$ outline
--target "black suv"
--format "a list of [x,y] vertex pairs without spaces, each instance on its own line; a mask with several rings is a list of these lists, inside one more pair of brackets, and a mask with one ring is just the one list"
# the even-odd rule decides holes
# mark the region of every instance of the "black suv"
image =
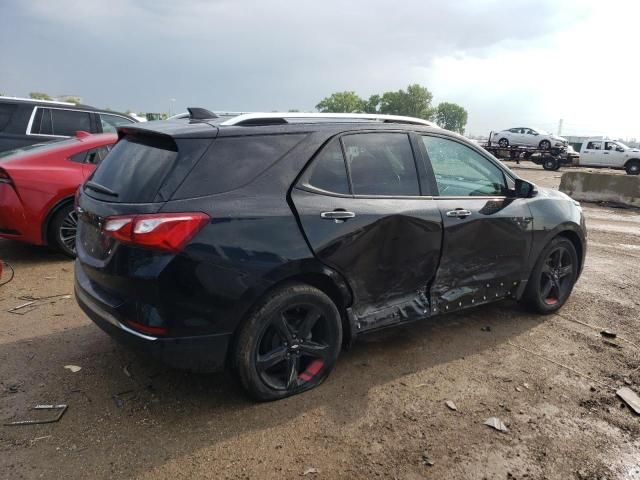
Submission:
[[115,132],[118,126],[131,124],[137,121],[129,116],[114,112],[101,111],[89,106],[72,104],[74,103],[4,97],[0,97],[0,152],[19,148],[33,144],[46,142],[75,135],[76,131],[84,131],[92,133]]
[[78,304],[102,329],[126,343],[147,350],[175,367],[212,371],[229,364],[236,371],[244,387],[258,400],[276,399],[307,390],[321,383],[334,367],[341,347],[366,332],[509,298],[521,300],[540,313],[554,312],[565,303],[582,269],[586,249],[584,220],[579,204],[560,192],[540,189],[518,177],[482,149],[458,135],[416,119],[370,115],[247,114],[223,121],[199,110],[192,110],[192,119],[158,122],[119,128],[119,141],[80,191],[76,206],[79,216],[75,288]]

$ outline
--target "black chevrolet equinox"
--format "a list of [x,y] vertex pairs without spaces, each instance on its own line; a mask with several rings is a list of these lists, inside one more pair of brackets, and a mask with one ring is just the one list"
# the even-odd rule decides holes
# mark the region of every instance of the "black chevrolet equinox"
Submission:
[[556,311],[566,302],[582,269],[586,251],[584,218],[579,204],[560,192],[542,189],[519,178],[489,154],[465,138],[418,119],[379,115],[268,113],[221,118],[206,110],[193,108],[189,118],[119,127],[119,141],[79,192],[76,202],[79,217],[75,287],[77,301],[90,318],[110,335],[175,367],[211,372],[229,365],[252,396],[261,400],[278,399],[313,388],[326,379],[336,363],[340,349],[361,334],[507,298],[519,300],[542,314]]

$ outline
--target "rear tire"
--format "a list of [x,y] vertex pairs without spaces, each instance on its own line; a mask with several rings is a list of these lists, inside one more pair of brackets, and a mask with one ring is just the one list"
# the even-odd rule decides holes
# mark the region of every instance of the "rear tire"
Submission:
[[509,140],[506,138],[501,138],[498,143],[500,147],[505,148],[509,146]]
[[543,169],[551,171],[558,170],[560,166],[558,161],[555,158],[549,157],[543,161]]
[[539,144],[539,148],[543,150],[547,150],[551,148],[551,144],[549,140],[542,140]]
[[626,163],[625,167],[626,173],[629,175],[639,175],[640,173],[640,160],[632,160]]
[[261,401],[276,400],[307,391],[321,384],[334,368],[342,343],[342,327],[340,313],[331,299],[319,289],[303,284],[288,284],[276,289],[265,297],[242,325],[238,338],[235,354],[235,367],[243,387],[254,398]]
[[529,278],[522,300],[529,308],[538,313],[549,314],[559,310],[564,304],[570,295],[577,278],[579,265],[577,253],[572,242],[565,237],[559,236],[553,239],[543,250]]
[[76,242],[77,220],[77,215],[72,203],[68,203],[60,208],[56,212],[51,219],[49,226],[49,230],[48,234],[50,246],[67,256],[71,258],[75,258],[76,254],[75,246]]

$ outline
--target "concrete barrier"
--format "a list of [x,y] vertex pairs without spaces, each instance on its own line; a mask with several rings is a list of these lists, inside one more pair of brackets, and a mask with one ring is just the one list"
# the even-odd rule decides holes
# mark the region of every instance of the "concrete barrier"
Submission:
[[560,191],[565,193],[574,199],[579,201],[598,202],[602,201],[613,202],[630,206],[640,207],[640,176],[620,175],[602,173],[580,172],[564,172],[561,178]]

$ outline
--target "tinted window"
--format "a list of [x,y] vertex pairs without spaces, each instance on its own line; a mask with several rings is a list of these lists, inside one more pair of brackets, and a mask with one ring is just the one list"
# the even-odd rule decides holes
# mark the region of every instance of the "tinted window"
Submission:
[[341,147],[338,139],[333,139],[328,143],[314,159],[306,175],[306,183],[312,186],[326,191],[344,194],[349,194],[349,187],[344,159]]
[[50,109],[44,108],[37,108],[34,117],[31,128],[30,133],[34,134],[53,135],[53,129],[51,119],[51,114]]
[[73,136],[77,131],[82,130],[87,132],[91,132],[90,114],[87,112],[74,111],[70,110],[50,109],[52,117],[53,133],[55,135]]
[[85,163],[97,165],[101,163],[109,152],[111,148],[110,144],[109,146],[103,146],[95,148],[89,151],[85,159]]
[[93,190],[85,188],[85,192],[89,195],[115,202],[132,203],[142,203],[153,202],[160,187],[167,174],[171,170],[178,155],[177,147],[174,141],[168,137],[158,136],[126,136],[116,144],[96,170],[91,180],[96,183],[117,193],[118,197],[106,196]]
[[199,161],[172,198],[188,198],[209,195],[233,190],[249,183],[283,156],[304,138],[305,134],[294,134],[290,135],[274,135],[231,137],[226,137],[216,139],[211,147]]
[[436,178],[439,194],[445,196],[483,196],[504,195],[506,189],[505,176],[501,169],[495,165],[489,160],[465,145],[448,139],[437,137],[423,136],[422,139],[424,143]]
[[17,104],[0,104],[0,131],[4,130],[9,123],[17,107]]
[[416,169],[413,154],[408,135],[403,133],[371,133],[365,134],[346,135],[342,137],[348,166],[350,170],[354,195],[389,195],[396,196],[420,194]]
[[116,132],[116,127],[123,125],[128,125],[135,122],[126,118],[120,116],[100,113],[100,118],[103,132]]

